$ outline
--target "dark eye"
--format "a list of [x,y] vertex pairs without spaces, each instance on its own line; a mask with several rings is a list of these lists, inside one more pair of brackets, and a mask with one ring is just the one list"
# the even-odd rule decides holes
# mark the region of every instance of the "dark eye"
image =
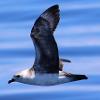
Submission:
[[19,75],[14,76],[18,78],[21,76]]

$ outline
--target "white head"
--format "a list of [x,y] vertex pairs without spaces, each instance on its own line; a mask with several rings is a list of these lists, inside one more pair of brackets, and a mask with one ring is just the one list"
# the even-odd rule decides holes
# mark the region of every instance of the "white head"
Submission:
[[35,75],[33,70],[29,69],[25,69],[27,70],[24,70],[15,74],[16,75],[13,75],[12,79],[8,81],[8,85],[9,84],[13,82],[23,82],[24,81],[32,78],[36,76],[33,75]]

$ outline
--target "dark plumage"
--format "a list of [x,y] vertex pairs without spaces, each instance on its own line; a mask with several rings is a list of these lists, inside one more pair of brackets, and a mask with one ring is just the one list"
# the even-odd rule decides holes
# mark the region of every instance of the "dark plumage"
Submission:
[[31,31],[31,37],[33,41],[35,48],[36,54],[35,63],[34,61],[34,66],[33,66],[36,72],[41,73],[59,73],[59,59],[58,48],[55,40],[53,34],[53,32],[57,26],[57,25],[59,21],[59,9],[58,5],[55,5],[49,8],[44,12],[40,15],[40,16],[36,21]]

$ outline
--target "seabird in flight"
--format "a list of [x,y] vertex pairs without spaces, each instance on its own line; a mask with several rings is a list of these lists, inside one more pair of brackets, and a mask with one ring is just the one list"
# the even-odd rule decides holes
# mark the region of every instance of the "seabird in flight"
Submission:
[[24,70],[15,74],[12,79],[7,82],[9,83],[14,82],[18,82],[26,84],[35,85],[45,86],[56,85],[65,83],[79,80],[86,79],[88,78],[84,75],[80,75],[68,73],[64,71],[63,70],[63,62],[71,62],[70,60],[62,59],[59,58],[59,54],[57,44],[53,35],[54,32],[58,24],[60,17],[59,10],[59,6],[57,5],[55,5],[49,8],[41,14],[34,24],[33,28],[32,28],[30,36],[31,36],[33,43],[35,47],[35,51],[36,55],[34,63],[32,67]]

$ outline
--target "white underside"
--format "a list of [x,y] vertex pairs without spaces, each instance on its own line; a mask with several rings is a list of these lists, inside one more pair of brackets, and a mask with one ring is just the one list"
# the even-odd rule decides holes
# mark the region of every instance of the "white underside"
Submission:
[[70,79],[65,76],[64,76],[63,72],[59,72],[59,74],[36,74],[35,76],[33,75],[30,79],[29,77],[27,78],[25,77],[18,80],[16,81],[18,82],[25,83],[23,84],[37,85],[47,86],[54,85],[62,84],[67,82],[72,81]]

